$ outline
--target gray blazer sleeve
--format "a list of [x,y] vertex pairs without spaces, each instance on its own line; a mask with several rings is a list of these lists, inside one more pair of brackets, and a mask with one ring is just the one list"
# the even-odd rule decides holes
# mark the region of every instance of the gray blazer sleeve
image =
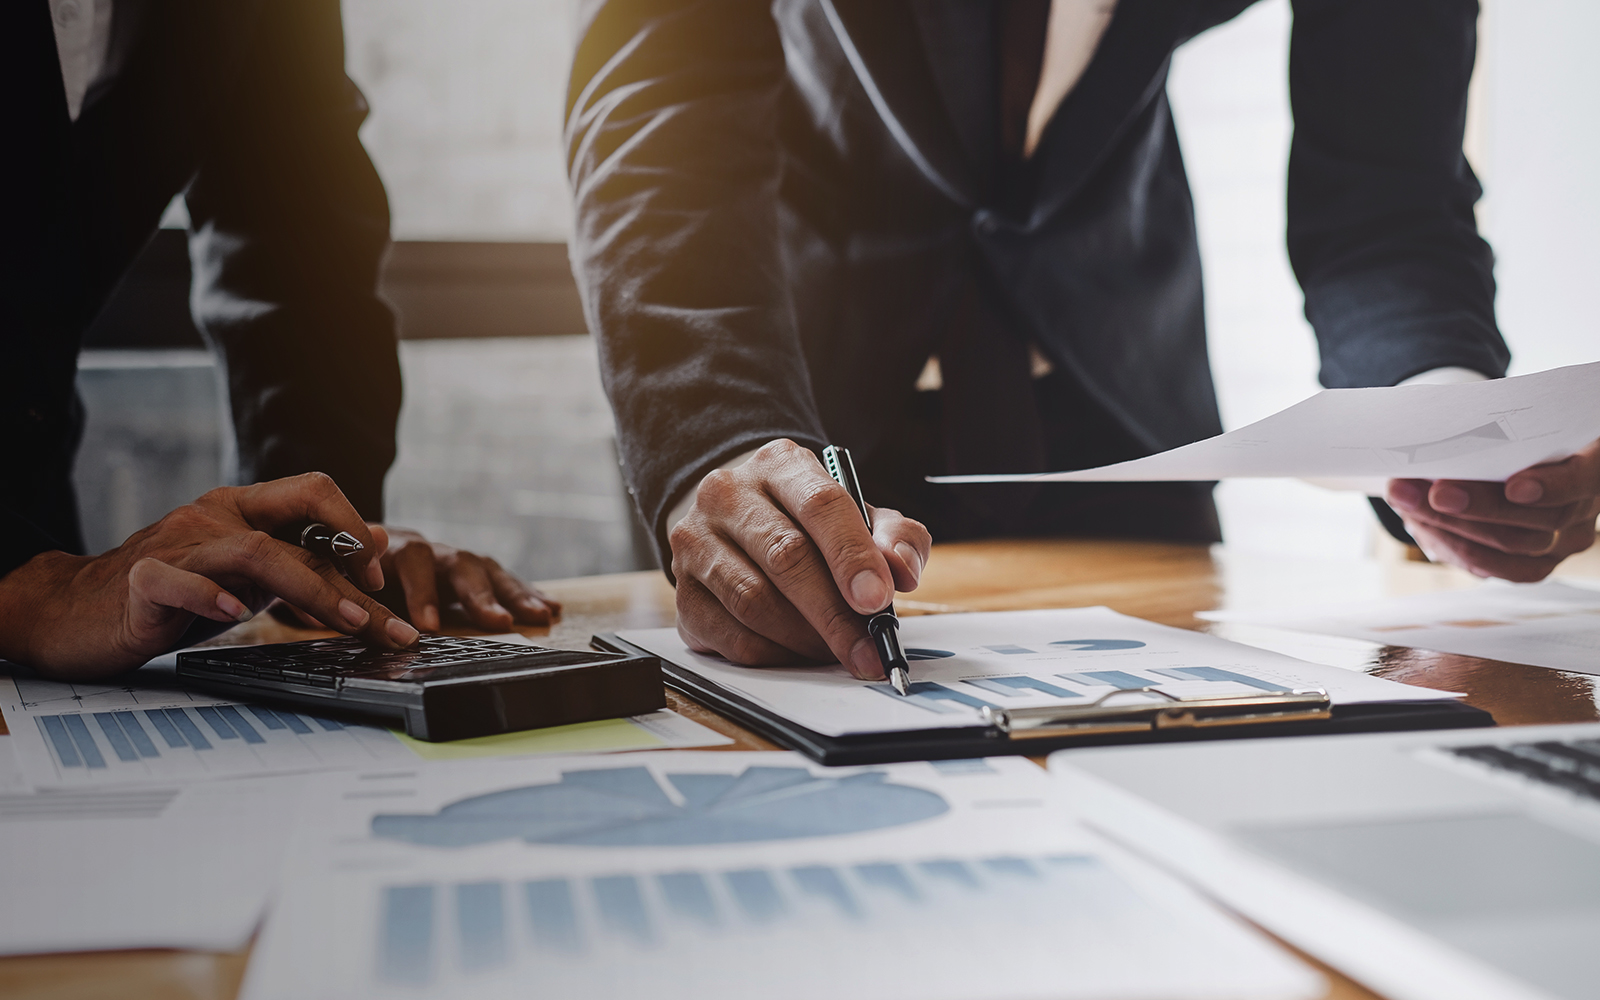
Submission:
[[1288,249],[1321,350],[1321,381],[1330,388],[1391,385],[1432,368],[1459,365],[1495,378],[1505,373],[1510,354],[1495,325],[1492,252],[1477,232],[1473,209],[1482,191],[1462,151],[1467,89],[1475,58],[1477,4],[1471,0],[1295,0],[1289,82],[1295,123],[1288,177]]
[[677,498],[718,462],[765,440],[783,436],[819,448],[823,436],[785,285],[778,230],[780,151],[776,130],[785,59],[768,5],[742,0],[593,0],[580,5],[578,43],[567,96],[566,147],[576,210],[571,255],[589,326],[598,339],[605,385],[616,415],[623,462],[637,507],[666,553],[664,518]]

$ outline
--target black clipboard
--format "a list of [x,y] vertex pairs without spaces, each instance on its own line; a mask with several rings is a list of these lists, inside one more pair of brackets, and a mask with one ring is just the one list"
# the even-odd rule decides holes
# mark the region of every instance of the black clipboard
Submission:
[[[924,760],[964,759],[1000,755],[1039,755],[1071,747],[1238,738],[1489,727],[1497,724],[1490,713],[1452,699],[1331,706],[1322,718],[1292,721],[1252,720],[1247,724],[1164,728],[1141,728],[1136,731],[1080,733],[1018,737],[996,725],[830,736],[812,731],[661,656],[662,673],[666,686],[720,713],[748,729],[788,749],[795,750],[826,766],[852,766]],[[602,651],[638,655],[654,655],[611,632],[593,636],[591,645]]]

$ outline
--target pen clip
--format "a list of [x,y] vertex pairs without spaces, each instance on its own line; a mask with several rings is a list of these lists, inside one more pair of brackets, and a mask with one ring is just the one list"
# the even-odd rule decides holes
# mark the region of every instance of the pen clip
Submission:
[[859,482],[851,454],[847,448],[829,445],[822,450],[822,458],[828,472],[844,489],[857,506],[870,531],[871,519]]

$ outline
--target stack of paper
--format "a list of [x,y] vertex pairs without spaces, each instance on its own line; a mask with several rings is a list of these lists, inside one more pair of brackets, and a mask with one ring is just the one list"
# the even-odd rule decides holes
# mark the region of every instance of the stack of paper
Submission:
[[1431,593],[1339,605],[1266,612],[1235,611],[1207,612],[1201,616],[1213,620],[1272,626],[1302,631],[1600,675],[1600,590],[1549,581],[1533,585],[1487,583],[1469,590]]
[[0,675],[0,707],[11,735],[0,738],[0,829],[10,862],[0,869],[0,954],[145,947],[233,950],[244,946],[260,921],[296,810],[303,774],[350,768],[413,768],[425,761],[725,744],[732,741],[672,712],[442,744],[419,743],[387,729],[210,697],[177,686],[170,658],[107,684],[71,684]]
[[793,754],[652,753],[613,757],[328,776],[311,793],[285,867],[283,885],[248,972],[243,995],[250,1000],[368,997],[550,997],[811,1000],[988,1000],[1002,998],[1287,998],[1321,996],[1320,978],[1174,883],[1086,833],[1054,805],[1050,780],[1039,767],[1017,758],[844,770],[820,768]]

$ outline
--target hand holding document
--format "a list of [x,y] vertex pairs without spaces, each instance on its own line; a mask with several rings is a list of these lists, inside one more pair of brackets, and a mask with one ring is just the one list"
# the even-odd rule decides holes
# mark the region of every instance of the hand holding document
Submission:
[[1232,478],[1301,478],[1335,489],[1352,489],[1380,496],[1389,478],[1503,481],[1527,467],[1564,458],[1600,438],[1600,361],[1511,378],[1471,383],[1327,390],[1258,422],[1208,439],[1143,458],[1088,470],[1031,474],[929,477],[940,483],[1023,482],[1202,481]]
[[772,1000],[997,1000],[1159,997],[1297,1000],[1323,995],[1321,978],[1171,880],[1077,826],[1055,800],[1048,775],[1023,758],[843,769],[821,768],[794,754],[672,752],[528,762],[490,762],[327,776],[307,797],[272,914],[256,948],[242,992],[246,999],[586,997],[596,1000],[733,1000],[757,995]]

